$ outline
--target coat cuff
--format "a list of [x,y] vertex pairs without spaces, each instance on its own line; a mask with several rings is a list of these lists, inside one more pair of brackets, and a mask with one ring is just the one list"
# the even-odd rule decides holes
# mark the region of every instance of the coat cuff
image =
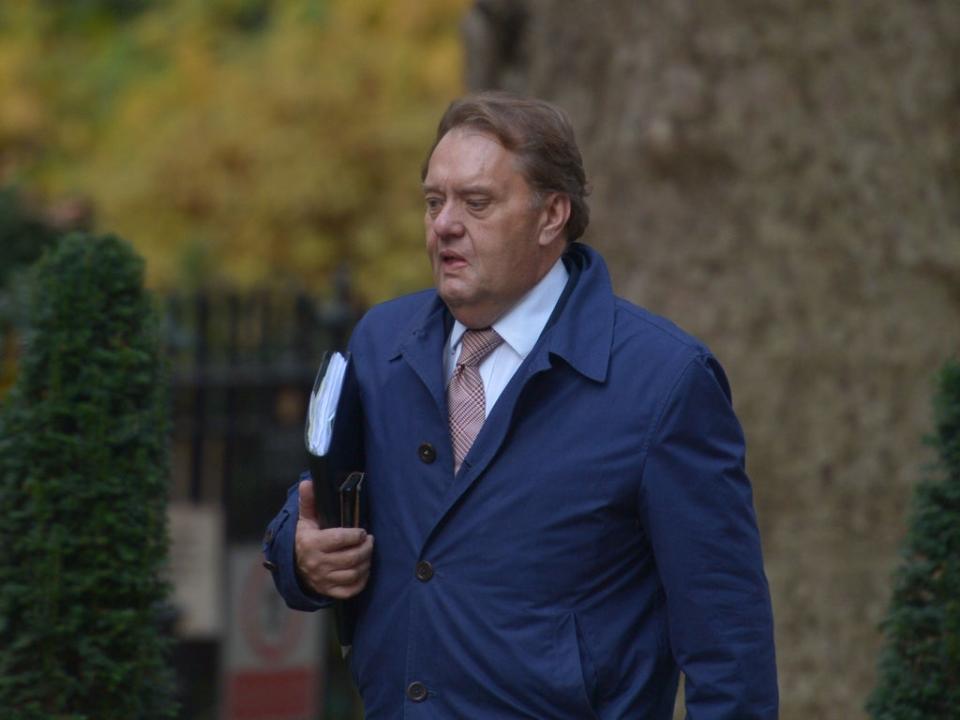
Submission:
[[268,526],[263,541],[264,565],[271,573],[277,589],[289,608],[306,611],[313,611],[329,607],[333,602],[331,598],[318,594],[303,586],[296,571],[295,546],[295,537],[298,514],[299,495],[297,482],[288,493],[287,500],[283,508]]

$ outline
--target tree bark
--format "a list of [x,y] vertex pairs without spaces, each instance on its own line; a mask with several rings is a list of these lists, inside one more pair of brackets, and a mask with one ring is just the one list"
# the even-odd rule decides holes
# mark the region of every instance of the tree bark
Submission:
[[783,718],[864,717],[863,703],[874,682],[879,633],[910,490],[929,458],[920,441],[931,425],[930,398],[935,371],[960,345],[960,5],[952,0],[873,0],[857,3],[787,0],[735,3],[655,2],[631,0],[477,0],[463,25],[470,88],[500,87],[546,98],[565,108],[573,120],[592,184],[592,223],[585,238],[608,256],[618,293],[669,317],[708,342],[728,371],[751,450],[749,458],[777,621]]

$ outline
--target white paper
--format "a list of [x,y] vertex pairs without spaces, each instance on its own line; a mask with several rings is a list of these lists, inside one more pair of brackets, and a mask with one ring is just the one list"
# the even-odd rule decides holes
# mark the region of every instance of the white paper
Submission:
[[315,392],[311,395],[308,413],[306,438],[308,451],[314,456],[325,456],[329,450],[336,412],[346,373],[347,361],[343,354],[336,352],[330,356],[324,376]]

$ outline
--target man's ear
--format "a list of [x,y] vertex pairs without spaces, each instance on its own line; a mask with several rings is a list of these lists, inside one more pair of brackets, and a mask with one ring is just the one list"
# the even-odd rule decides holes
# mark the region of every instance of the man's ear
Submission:
[[563,239],[565,228],[570,215],[571,206],[569,196],[564,193],[553,192],[548,194],[543,203],[542,212],[543,223],[540,234],[539,241],[540,245],[545,247],[551,245],[559,237]]

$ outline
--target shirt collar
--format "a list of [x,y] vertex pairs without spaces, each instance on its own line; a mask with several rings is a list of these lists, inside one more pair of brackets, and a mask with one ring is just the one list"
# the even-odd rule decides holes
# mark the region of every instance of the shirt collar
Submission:
[[[533,348],[544,328],[565,288],[569,275],[561,258],[548,272],[519,302],[491,326],[500,336],[521,358],[525,358]],[[455,320],[450,336],[449,347],[454,350],[460,342],[467,327]]]

